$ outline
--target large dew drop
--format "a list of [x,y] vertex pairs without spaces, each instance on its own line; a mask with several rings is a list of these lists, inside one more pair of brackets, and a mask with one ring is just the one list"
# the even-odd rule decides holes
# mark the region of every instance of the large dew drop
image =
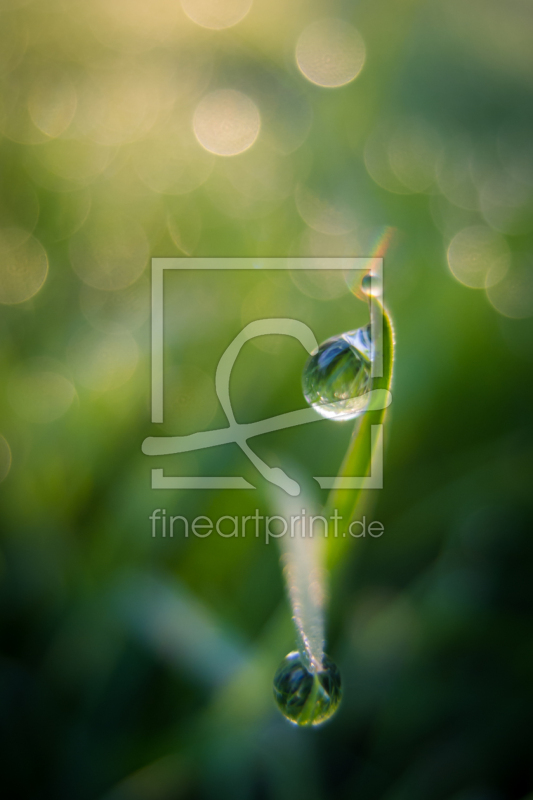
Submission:
[[341,678],[338,668],[328,657],[324,656],[321,669],[312,670],[306,666],[299,652],[295,651],[287,655],[280,665],[274,677],[274,698],[283,715],[292,722],[300,726],[315,726],[325,721],[333,715],[339,705],[341,698]]
[[330,338],[319,346],[311,355],[304,368],[302,382],[305,399],[318,413],[327,418],[338,420],[347,420],[355,418],[364,412],[368,403],[368,393],[371,387],[371,348],[370,325]]

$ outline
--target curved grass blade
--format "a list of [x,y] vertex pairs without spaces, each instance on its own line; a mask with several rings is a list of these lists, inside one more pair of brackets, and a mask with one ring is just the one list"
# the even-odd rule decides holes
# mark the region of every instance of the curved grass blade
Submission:
[[[372,458],[371,441],[371,426],[383,424],[386,412],[384,408],[379,410],[370,410],[357,420],[350,444],[339,472],[339,477],[368,476]],[[382,357],[383,361],[382,377],[374,378],[372,389],[390,390],[392,382],[394,353],[394,334],[391,320],[386,310],[378,298],[370,297],[371,313],[382,317],[383,323]],[[324,515],[328,520],[336,509],[343,522],[344,529],[354,518],[362,489],[332,489],[328,497],[324,511]],[[335,538],[331,523],[329,526],[326,553],[327,566],[331,567],[340,559],[349,538],[341,536]]]

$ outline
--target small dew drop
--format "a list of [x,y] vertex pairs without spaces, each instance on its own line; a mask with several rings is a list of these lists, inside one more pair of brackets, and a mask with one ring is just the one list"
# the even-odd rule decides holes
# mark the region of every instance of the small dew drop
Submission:
[[364,274],[361,284],[361,289],[364,294],[369,297],[380,297],[382,293],[382,286],[381,281],[379,277],[371,273]]
[[288,654],[279,666],[274,678],[274,698],[282,714],[290,721],[300,726],[315,726],[324,722],[334,714],[339,705],[342,693],[340,672],[328,656],[324,655],[321,668],[313,670],[306,666],[299,652],[295,651]]
[[368,393],[371,387],[371,340],[370,325],[330,338],[320,345],[310,356],[304,368],[302,382],[304,396],[309,405],[324,417],[341,421],[353,419],[364,412],[368,403]]

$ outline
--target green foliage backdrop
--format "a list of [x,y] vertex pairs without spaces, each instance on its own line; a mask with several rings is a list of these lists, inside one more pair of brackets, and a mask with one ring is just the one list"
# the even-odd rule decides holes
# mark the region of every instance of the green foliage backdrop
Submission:
[[[169,800],[173,798],[357,798],[364,800],[531,800],[532,622],[531,577],[533,286],[532,9],[525,0],[334,2],[123,0],[3,0],[0,10],[0,591],[0,707],[2,796],[60,800]],[[269,688],[276,666],[295,643],[276,547],[256,537],[152,538],[149,517],[155,507],[188,517],[280,513],[278,500],[235,445],[157,460],[166,474],[243,475],[258,488],[255,492],[155,491],[150,488],[151,460],[140,452],[144,437],[160,433],[177,435],[226,425],[214,391],[215,363],[244,323],[261,317],[290,316],[309,323],[319,340],[367,322],[366,307],[332,276],[181,273],[167,287],[166,419],[163,428],[150,425],[150,256],[368,256],[388,228],[394,231],[385,259],[385,300],[395,323],[397,360],[387,432],[384,490],[366,493],[358,514],[383,522],[384,536],[349,540],[331,574],[327,649],[342,671],[345,698],[337,715],[320,730],[295,730],[276,711]],[[306,357],[298,343],[273,337],[244,347],[231,382],[235,415],[243,423],[303,407],[299,378]],[[310,504],[325,502],[310,476],[339,468],[352,426],[323,422],[258,438],[253,445],[262,458],[300,480]]]

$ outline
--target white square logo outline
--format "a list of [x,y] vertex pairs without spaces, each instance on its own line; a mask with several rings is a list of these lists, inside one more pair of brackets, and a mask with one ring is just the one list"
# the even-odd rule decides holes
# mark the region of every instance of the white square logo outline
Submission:
[[[197,258],[174,258],[156,257],[152,258],[151,348],[151,421],[156,424],[164,422],[163,396],[164,374],[164,275],[166,270],[249,270],[253,271],[286,270],[301,270],[370,271],[383,288],[383,257],[365,257],[318,258],[314,257],[288,258],[213,257]],[[194,434],[184,437],[149,437],[144,440],[141,450],[148,455],[161,455],[188,451],[236,441],[263,477],[293,495],[299,494],[300,486],[278,468],[270,468],[247,446],[247,439],[265,432],[318,420],[313,409],[309,408],[246,426],[238,425],[233,416],[228,396],[226,405],[217,386],[217,393],[230,424],[228,428]],[[383,424],[371,425],[371,464],[369,477],[313,477],[323,489],[383,489]],[[165,476],[162,468],[152,468],[152,489],[256,489],[241,476]],[[295,320],[259,320],[246,326],[236,339],[242,340],[224,376],[229,386],[229,372],[243,342],[263,333],[282,333],[298,338],[309,353],[318,343],[308,326]],[[372,366],[372,377],[382,377],[382,354],[380,345],[375,350]],[[383,408],[391,402],[390,391],[375,399],[372,408]],[[381,343],[383,333],[382,320],[377,331],[372,320],[372,341]],[[292,323],[286,326],[247,331],[255,325],[270,323]],[[261,430],[261,424],[277,421],[277,425]],[[221,358],[217,370],[218,380],[221,364],[231,346]],[[242,434],[240,428],[246,428],[247,432]],[[307,329],[307,334],[300,327]]]

